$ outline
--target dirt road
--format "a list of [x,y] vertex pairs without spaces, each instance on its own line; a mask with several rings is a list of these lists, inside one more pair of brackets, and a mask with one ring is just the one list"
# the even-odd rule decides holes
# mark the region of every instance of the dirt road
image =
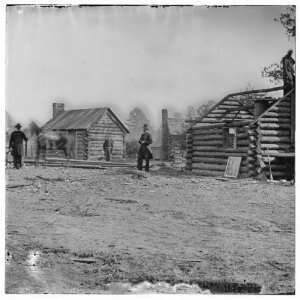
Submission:
[[7,169],[6,232],[6,293],[118,293],[131,292],[127,285],[146,281],[151,283],[166,282],[172,285],[183,282],[197,285],[214,293],[231,292],[294,293],[295,197],[294,186],[264,183],[248,179],[224,181],[208,178],[193,177],[185,175],[171,176],[157,172],[144,179],[123,169],[93,170],[27,167],[21,170]]

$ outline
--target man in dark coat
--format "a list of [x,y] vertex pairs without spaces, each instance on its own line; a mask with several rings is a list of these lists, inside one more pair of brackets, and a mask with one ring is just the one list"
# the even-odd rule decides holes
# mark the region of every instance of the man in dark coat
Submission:
[[19,123],[15,126],[16,130],[11,133],[9,144],[9,149],[13,157],[14,168],[18,169],[22,167],[22,157],[24,153],[23,148],[23,141],[25,141],[27,147],[27,140],[28,140],[23,131],[19,130],[21,129],[21,125]]
[[144,131],[140,138],[139,142],[141,145],[138,151],[138,159],[137,166],[138,170],[142,170],[143,162],[144,158],[146,163],[145,166],[145,171],[148,172],[149,172],[149,165],[150,159],[154,158],[153,157],[152,153],[150,150],[148,146],[151,144],[152,144],[152,138],[150,133],[149,133],[147,124],[145,124],[143,128]]
[[112,153],[113,147],[113,143],[112,139],[108,136],[106,136],[103,144],[103,148],[105,156],[106,161],[110,161]]
[[289,50],[285,56],[281,59],[283,73],[284,91],[284,95],[288,93],[289,91],[295,87],[295,71],[294,69],[295,61],[292,57],[293,50]]

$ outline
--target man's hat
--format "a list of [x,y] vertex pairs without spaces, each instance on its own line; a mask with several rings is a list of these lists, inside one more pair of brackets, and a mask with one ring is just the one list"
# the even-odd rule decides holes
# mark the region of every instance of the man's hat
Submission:
[[146,124],[143,125],[144,128],[148,128],[148,125]]
[[15,128],[20,129],[22,126],[21,127],[20,123],[17,123],[15,126]]

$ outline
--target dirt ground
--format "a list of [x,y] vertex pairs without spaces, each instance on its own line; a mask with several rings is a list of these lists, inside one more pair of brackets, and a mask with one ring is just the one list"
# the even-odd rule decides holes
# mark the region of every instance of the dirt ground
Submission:
[[66,168],[42,167],[36,168],[28,166],[21,170],[7,169],[6,174],[6,293],[119,293],[134,292],[127,285],[164,282],[173,285],[180,283],[194,284],[213,293],[241,292],[269,294],[294,293],[295,221],[295,186],[262,182],[246,179],[224,181],[212,178],[196,177],[164,171],[153,171],[147,178],[127,169],[86,170]]

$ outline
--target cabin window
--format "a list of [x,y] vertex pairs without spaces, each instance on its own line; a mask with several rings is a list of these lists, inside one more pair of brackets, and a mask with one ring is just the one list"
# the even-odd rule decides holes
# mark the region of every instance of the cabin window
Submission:
[[224,128],[223,142],[223,146],[229,148],[236,149],[237,147],[237,139],[236,128],[228,127],[230,128]]

